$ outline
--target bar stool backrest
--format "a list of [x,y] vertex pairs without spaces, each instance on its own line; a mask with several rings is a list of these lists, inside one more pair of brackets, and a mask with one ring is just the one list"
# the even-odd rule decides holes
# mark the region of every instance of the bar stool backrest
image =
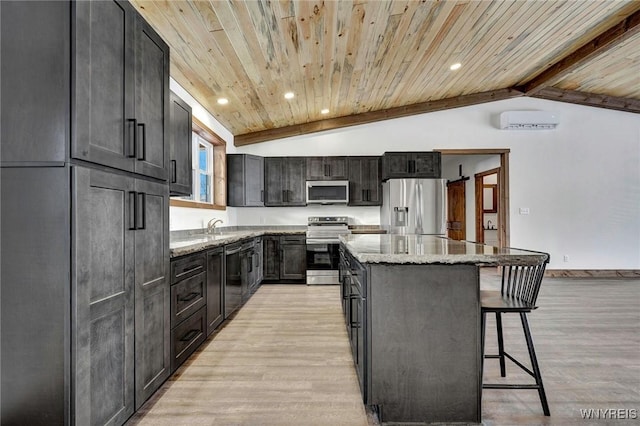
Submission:
[[548,259],[540,261],[538,264],[524,266],[518,265],[509,265],[503,266],[502,277],[501,293],[503,297],[507,297],[516,298],[530,305],[535,306],[535,305]]

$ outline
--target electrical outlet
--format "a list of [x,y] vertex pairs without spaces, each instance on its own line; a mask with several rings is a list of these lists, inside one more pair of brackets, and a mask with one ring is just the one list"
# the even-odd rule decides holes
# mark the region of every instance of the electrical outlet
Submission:
[[566,262],[569,262],[569,257],[568,255],[564,255],[563,259],[565,263]]
[[524,208],[522,206],[519,210],[519,214],[522,215],[529,215],[530,211],[530,209],[528,208]]

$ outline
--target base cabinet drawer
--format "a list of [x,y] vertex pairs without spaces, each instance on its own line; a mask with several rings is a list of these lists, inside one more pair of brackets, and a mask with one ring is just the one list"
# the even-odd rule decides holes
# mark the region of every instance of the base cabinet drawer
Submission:
[[203,253],[196,254],[171,261],[171,284],[174,284],[182,280],[205,271],[205,257]]
[[174,327],[183,321],[192,314],[206,304],[206,273],[201,273],[181,281],[171,287],[171,326]]
[[206,337],[206,307],[203,307],[199,310],[173,329],[171,333],[171,369],[173,373],[204,341]]

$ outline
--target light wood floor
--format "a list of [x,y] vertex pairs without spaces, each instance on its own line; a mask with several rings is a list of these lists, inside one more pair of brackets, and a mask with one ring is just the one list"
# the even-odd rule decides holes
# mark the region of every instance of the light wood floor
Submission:
[[[341,312],[338,286],[310,286],[264,285],[240,311],[234,319],[211,339],[175,373],[129,423],[135,425],[376,425],[376,419],[366,413],[361,401]],[[640,417],[640,279],[599,279],[545,278],[538,302],[540,308],[529,316],[552,417],[543,416],[536,390],[484,390],[482,403],[484,425],[559,425],[640,424],[640,420],[583,420],[579,409],[635,409]],[[506,350],[529,365],[519,317],[511,315],[503,320]],[[485,360],[485,382],[500,382],[498,360]],[[488,354],[497,352],[494,319],[489,317],[486,340]],[[507,360],[507,382],[532,380]],[[483,273],[483,288],[498,288],[496,277],[490,271]]]
[[360,394],[341,309],[339,286],[263,285],[224,328],[207,341],[161,388],[130,421],[131,424],[151,425],[368,425],[367,418]]

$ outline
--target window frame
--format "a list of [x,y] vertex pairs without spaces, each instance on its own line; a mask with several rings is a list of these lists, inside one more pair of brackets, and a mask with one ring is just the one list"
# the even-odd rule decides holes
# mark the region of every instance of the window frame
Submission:
[[[197,118],[193,117],[192,122],[192,131],[212,146],[212,151],[211,165],[213,166],[212,187],[212,203],[208,203],[195,200],[199,193],[193,192],[194,200],[182,198],[170,198],[170,206],[219,210],[226,210],[226,142],[219,136]],[[192,180],[192,191],[196,190],[196,182],[198,175],[197,169],[195,175]],[[196,145],[200,143],[193,137],[192,148],[195,156],[197,153]]]

